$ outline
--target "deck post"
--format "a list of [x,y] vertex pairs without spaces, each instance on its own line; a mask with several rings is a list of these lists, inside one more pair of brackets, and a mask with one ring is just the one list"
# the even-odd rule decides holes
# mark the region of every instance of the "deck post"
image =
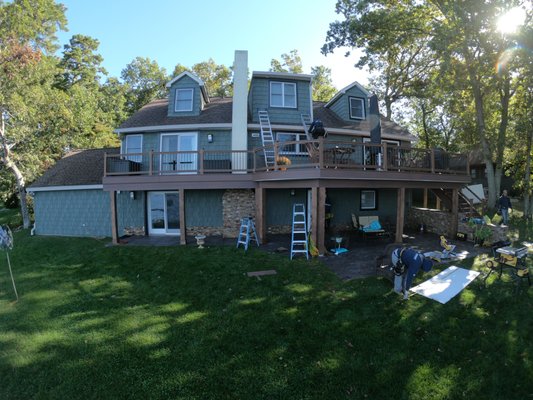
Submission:
[[266,243],[266,225],[265,200],[266,190],[263,188],[255,188],[255,199],[256,227],[256,231],[259,237],[259,241],[262,243]]
[[310,235],[313,242],[316,246],[318,242],[318,217],[317,213],[318,209],[318,187],[311,187],[311,204],[309,205],[311,213]]
[[321,136],[318,138],[319,144],[319,168],[322,169],[324,168],[324,140],[323,136]]
[[151,149],[149,155],[149,175],[152,176],[153,174],[153,159],[154,153],[153,149]]
[[320,186],[318,189],[317,215],[317,240],[316,245],[318,248],[320,254],[325,254],[326,250],[325,243],[325,215],[326,193],[326,188]]
[[459,200],[458,189],[454,188],[453,190],[452,188],[452,204],[451,217],[452,219],[450,225],[450,229],[449,234],[450,238],[455,238],[457,233],[458,227],[458,208]]
[[187,231],[186,227],[185,208],[185,190],[181,189],[180,189],[178,193],[179,193],[179,212],[180,234],[180,244],[182,245],[186,245],[186,239]]
[[428,208],[428,190],[429,189],[425,188],[423,190],[423,206],[424,208]]
[[381,167],[383,171],[387,171],[388,169],[388,159],[387,152],[388,154],[387,142],[383,142],[382,145],[383,154],[382,157],[382,165]]
[[199,162],[198,160],[199,166],[199,174],[204,174],[204,155],[205,151],[204,149],[200,149],[199,154]]
[[396,226],[395,243],[403,243],[403,229],[404,225],[405,207],[405,189],[403,186],[402,188],[398,188],[397,193],[397,217]]
[[114,191],[110,191],[110,199],[111,219],[112,243],[115,244],[115,245],[119,243],[118,238],[118,223],[117,218],[116,197],[116,192]]
[[431,173],[435,174],[435,150],[433,147],[431,150]]

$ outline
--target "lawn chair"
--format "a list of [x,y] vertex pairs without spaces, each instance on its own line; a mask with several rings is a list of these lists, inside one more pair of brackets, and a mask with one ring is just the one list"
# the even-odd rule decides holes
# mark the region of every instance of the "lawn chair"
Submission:
[[370,237],[379,238],[386,237],[386,238],[390,237],[390,233],[383,229],[378,216],[359,216],[358,218],[352,213],[352,223],[355,229],[365,238]]

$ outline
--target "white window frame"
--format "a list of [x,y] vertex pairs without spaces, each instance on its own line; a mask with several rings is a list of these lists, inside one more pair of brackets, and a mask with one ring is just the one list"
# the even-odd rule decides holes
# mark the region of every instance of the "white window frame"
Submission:
[[[360,195],[360,209],[363,210],[377,210],[377,191],[375,190],[361,190]],[[372,206],[368,206],[363,204],[363,199],[365,196],[370,194],[374,195],[373,196],[373,204]]]
[[[364,120],[366,117],[366,103],[364,98],[358,97],[349,97],[349,111],[350,119]],[[352,101],[357,101],[361,102],[362,116],[356,116],[352,114],[353,109],[352,105]]]
[[[134,135],[127,135],[121,144],[122,146],[121,153],[123,154],[136,153],[142,153],[143,147],[143,135],[141,134],[136,134]],[[140,137],[140,146],[139,151],[130,152],[129,149],[128,143],[128,139]],[[139,155],[135,156],[126,156],[125,158],[131,161],[140,162],[141,162],[142,158],[142,155]]]
[[[279,108],[292,108],[297,109],[297,87],[296,83],[292,82],[287,82],[271,81],[270,86],[269,101],[270,107]],[[281,101],[282,99],[281,105],[272,105],[272,84],[277,84],[281,85]],[[288,86],[293,87],[294,91],[294,105],[286,105],[286,87],[290,87]]]
[[[175,91],[175,98],[174,111],[177,112],[188,112],[193,111],[194,95],[194,88],[176,88]],[[190,108],[186,109],[179,109],[178,111],[178,104],[179,92],[191,92]]]
[[[285,142],[279,139],[280,135],[291,136],[294,138],[286,141],[291,142],[296,141],[294,142],[299,142],[303,140],[307,140],[306,134],[303,134],[291,132],[276,132],[276,140],[281,144]],[[306,155],[308,154],[305,143],[295,143],[295,151],[283,151],[283,150],[278,153],[281,155]]]

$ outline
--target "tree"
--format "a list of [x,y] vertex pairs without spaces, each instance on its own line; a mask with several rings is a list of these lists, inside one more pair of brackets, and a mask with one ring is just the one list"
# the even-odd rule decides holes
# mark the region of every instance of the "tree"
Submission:
[[[37,140],[41,129],[39,114],[45,111],[50,103],[48,97],[55,72],[55,59],[47,54],[57,50],[55,32],[59,29],[65,29],[66,23],[63,6],[51,0],[15,0],[7,4],[0,3],[0,111],[1,115],[0,134],[0,162],[14,179],[19,196],[24,228],[28,228],[30,224],[26,195],[26,183],[27,175],[37,168],[26,162],[41,155],[37,150],[41,141]],[[41,156],[41,161],[47,157]]]
[[63,56],[59,66],[63,70],[58,79],[58,86],[66,90],[76,84],[82,84],[85,86],[99,86],[99,80],[103,75],[107,75],[106,71],[101,65],[103,58],[97,51],[99,45],[99,41],[90,37],[78,34],[73,36],[70,40],[64,47]]
[[232,88],[231,79],[232,73],[229,67],[216,64],[212,58],[207,61],[199,63],[192,66],[192,71],[204,81],[210,95],[222,97],[227,97],[232,95]]
[[[444,0],[410,1],[368,0],[354,1],[344,0],[337,3],[337,11],[344,15],[345,21],[331,23],[323,51],[327,52],[341,46],[363,47],[365,54],[360,63],[374,67],[382,74],[383,97],[389,96],[393,102],[400,97],[416,98],[429,90],[437,87],[436,83],[447,85],[440,88],[452,96],[459,92],[467,104],[473,104],[475,129],[477,146],[481,148],[488,173],[489,204],[493,206],[496,200],[501,172],[501,155],[506,142],[508,104],[513,91],[510,85],[518,83],[508,79],[507,74],[496,74],[494,68],[502,47],[502,36],[496,30],[496,18],[509,7],[523,2],[515,1],[511,4],[504,0],[459,2]],[[510,69],[509,76],[514,76]],[[444,78],[437,82],[437,77]]]
[[282,60],[272,59],[270,71],[275,72],[303,73],[303,69],[302,62],[301,58],[298,53],[298,50],[295,49],[281,55]]
[[321,65],[322,66],[311,67],[311,75],[313,75],[313,91],[312,96],[314,101],[322,101],[327,102],[334,96],[337,91],[337,89],[333,86],[331,78],[331,69]]
[[123,69],[121,73],[121,77],[126,88],[125,93],[125,106],[127,114],[130,115],[151,101],[157,98],[163,98],[166,94],[166,84],[169,79],[165,69],[159,66],[156,61],[153,61],[148,58],[137,57]]

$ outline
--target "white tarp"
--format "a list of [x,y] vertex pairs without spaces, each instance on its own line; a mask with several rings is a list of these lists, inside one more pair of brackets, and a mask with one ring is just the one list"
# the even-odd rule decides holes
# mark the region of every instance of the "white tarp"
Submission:
[[428,280],[410,289],[413,292],[437,301],[444,304],[459,293],[478,276],[480,272],[465,269],[454,266],[450,266],[450,267]]
[[484,191],[482,184],[477,184],[475,185],[470,185],[465,188],[461,189],[461,193],[467,198],[474,204],[476,204],[480,203],[480,200],[485,200]]

